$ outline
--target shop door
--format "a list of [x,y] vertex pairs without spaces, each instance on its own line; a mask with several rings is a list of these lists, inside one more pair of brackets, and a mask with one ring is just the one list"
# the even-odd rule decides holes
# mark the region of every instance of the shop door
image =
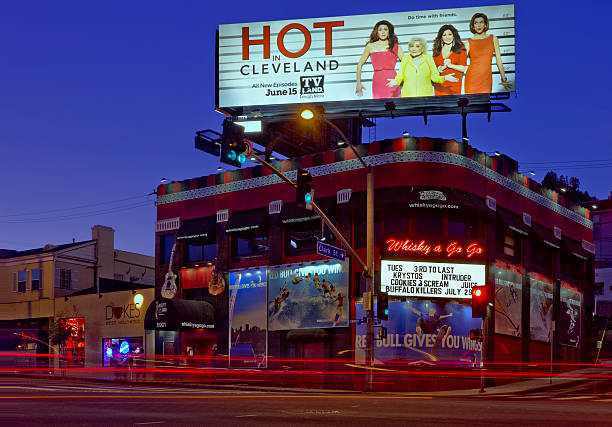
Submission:
[[175,359],[175,345],[174,341],[164,341],[163,346],[163,356],[164,360],[170,359],[168,360],[174,361]]
[[297,365],[300,372],[298,376],[298,385],[306,387],[323,387],[325,383],[325,373],[327,366],[325,350],[325,343],[321,342],[299,342],[297,346],[298,361]]

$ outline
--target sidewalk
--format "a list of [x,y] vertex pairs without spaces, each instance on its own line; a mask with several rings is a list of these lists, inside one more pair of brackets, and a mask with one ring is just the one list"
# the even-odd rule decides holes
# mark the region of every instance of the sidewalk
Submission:
[[[484,393],[480,393],[480,388],[444,391],[415,392],[411,391],[401,392],[376,392],[366,393],[373,396],[394,395],[457,397],[506,395],[511,394],[519,395],[566,388],[593,379],[589,376],[604,373],[612,374],[612,366],[604,367],[602,366],[582,369],[563,373],[552,377],[546,376],[524,381],[519,381],[503,385],[491,387],[486,387]],[[280,393],[341,394],[364,394],[363,391],[353,390],[306,388],[239,384],[228,384],[208,383],[189,381],[179,381],[169,377],[167,382],[153,378],[135,378],[129,379],[101,378],[98,371],[96,378],[85,374],[81,376],[67,375],[50,375],[27,373],[19,373],[15,372],[11,375],[33,378],[60,380],[64,379],[101,382],[106,384],[110,381],[124,384],[166,386],[218,390],[234,390],[260,392]]]

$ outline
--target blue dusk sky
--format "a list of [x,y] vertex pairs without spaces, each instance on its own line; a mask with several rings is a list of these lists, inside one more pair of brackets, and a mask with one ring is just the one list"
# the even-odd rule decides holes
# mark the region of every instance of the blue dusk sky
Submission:
[[[177,180],[216,173],[218,160],[193,148],[194,131],[209,128],[220,130],[223,116],[214,111],[215,31],[219,24],[507,4],[501,1],[415,1],[403,3],[341,0],[300,2],[234,1],[230,3],[197,1],[21,1],[6,0],[0,6],[0,148],[4,192],[0,204],[0,247],[21,250],[91,238],[91,226],[101,224],[115,228],[115,248],[154,255],[155,196],[147,195],[156,188],[162,177]],[[519,161],[521,171],[535,170],[540,181],[548,170],[579,178],[582,188],[598,198],[607,198],[612,188],[612,143],[609,132],[612,86],[608,51],[610,2],[584,1],[570,4],[521,0],[516,2],[517,93],[506,102],[514,111],[495,115],[488,124],[485,115],[471,115],[468,125],[471,145],[483,151],[500,151]],[[404,129],[416,136],[460,138],[460,116],[430,117],[427,127],[419,117],[378,120],[376,139],[399,137]]]

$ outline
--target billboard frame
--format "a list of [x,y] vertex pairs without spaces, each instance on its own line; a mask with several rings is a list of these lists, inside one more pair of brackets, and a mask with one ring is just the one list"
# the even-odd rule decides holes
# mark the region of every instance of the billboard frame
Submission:
[[[502,92],[437,96],[429,96],[410,98],[362,99],[350,99],[322,102],[290,102],[281,104],[220,106],[220,37],[221,26],[216,30],[215,87],[215,110],[239,120],[259,119],[265,122],[272,122],[282,120],[294,119],[305,106],[313,105],[322,110],[326,119],[337,119],[356,118],[360,115],[367,118],[410,116],[423,116],[426,124],[428,115],[438,115],[487,113],[489,122],[492,113],[512,111],[508,106],[499,101],[509,99],[511,91],[517,92],[515,88],[507,92]],[[483,7],[512,7],[512,15],[507,18],[512,20],[512,29],[516,28],[516,16],[514,4],[482,6]],[[381,14],[367,14],[363,15],[350,15],[339,17],[322,17],[317,19],[360,17],[376,17]],[[418,13],[446,11],[447,9],[434,10],[417,10],[391,13],[404,13],[408,15]],[[228,25],[243,25],[258,24],[259,22],[225,24]],[[463,8],[451,8],[447,11],[466,9],[479,9],[476,7],[467,7]],[[269,21],[270,24],[284,21],[291,22],[291,18],[282,20]],[[516,69],[506,71],[515,75]],[[515,41],[516,36],[513,31],[511,35]],[[466,100],[461,107],[460,99]],[[504,33],[501,37],[508,37]],[[299,24],[288,24],[295,26]]]

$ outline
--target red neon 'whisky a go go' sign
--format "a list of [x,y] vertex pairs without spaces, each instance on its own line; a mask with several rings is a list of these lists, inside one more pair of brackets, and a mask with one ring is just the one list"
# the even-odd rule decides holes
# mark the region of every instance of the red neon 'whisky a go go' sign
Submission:
[[486,253],[483,241],[479,239],[458,239],[427,237],[400,237],[392,236],[384,239],[381,251],[381,256],[389,258],[412,258],[464,261],[468,262],[479,261],[486,261]]

